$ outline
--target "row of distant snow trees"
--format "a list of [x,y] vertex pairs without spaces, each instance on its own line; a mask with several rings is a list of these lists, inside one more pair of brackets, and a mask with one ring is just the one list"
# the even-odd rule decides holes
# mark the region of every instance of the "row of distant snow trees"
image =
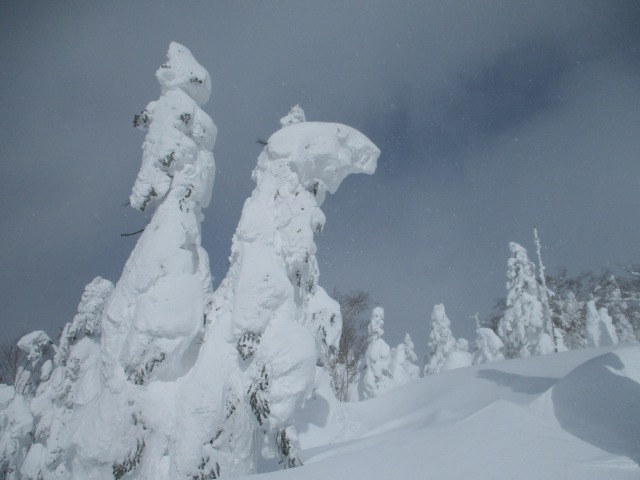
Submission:
[[[362,317],[371,304],[369,293],[361,291],[343,293],[334,289],[333,296],[340,304],[343,320],[343,328],[338,349],[324,352],[320,360],[331,373],[333,391],[340,401],[355,401],[374,397],[426,375],[474,364],[593,347],[635,342],[640,339],[640,265],[629,264],[623,268],[624,274],[616,276],[608,270],[598,274],[588,271],[572,277],[564,267],[555,275],[546,274],[542,259],[540,243],[535,231],[538,267],[529,259],[526,249],[515,243],[510,243],[511,256],[508,262],[507,279],[507,296],[497,300],[492,311],[486,319],[480,320],[477,314],[472,317],[476,324],[476,339],[471,342],[463,338],[455,338],[444,305],[435,305],[431,315],[431,326],[423,369],[419,364],[412,340],[408,332],[402,343],[392,348],[384,341],[384,309],[375,307],[369,320]],[[0,346],[0,383],[12,384],[22,392],[33,388],[27,349],[23,349],[14,341]]]
[[507,296],[497,300],[488,318],[482,321],[475,314],[476,336],[474,342],[454,337],[444,305],[436,305],[433,310],[424,367],[420,369],[411,338],[407,332],[404,342],[392,349],[383,339],[384,310],[379,307],[374,308],[370,322],[363,321],[360,314],[369,308],[369,295],[363,291],[345,294],[335,291],[333,296],[339,301],[343,315],[343,330],[338,353],[323,356],[332,376],[332,386],[337,397],[343,401],[371,398],[412,381],[419,377],[474,364],[594,347],[636,342],[640,339],[640,265],[630,264],[622,268],[625,273],[616,277],[610,270],[597,275],[590,271],[571,277],[563,267],[557,275],[548,275],[543,264],[541,243],[535,228],[534,237],[538,267],[529,259],[526,249],[516,243],[511,243],[507,274]]

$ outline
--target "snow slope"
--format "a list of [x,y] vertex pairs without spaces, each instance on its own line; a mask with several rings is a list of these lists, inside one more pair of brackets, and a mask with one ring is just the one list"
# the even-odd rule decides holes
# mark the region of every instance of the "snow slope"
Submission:
[[385,479],[389,478],[488,479],[625,479],[640,478],[640,415],[636,412],[640,399],[640,346],[594,349],[492,363],[454,370],[430,376],[371,400],[356,403],[336,404],[321,386],[307,406],[308,417],[300,420],[299,430],[304,466],[296,469],[261,474],[257,479],[303,478],[309,480],[332,478]]

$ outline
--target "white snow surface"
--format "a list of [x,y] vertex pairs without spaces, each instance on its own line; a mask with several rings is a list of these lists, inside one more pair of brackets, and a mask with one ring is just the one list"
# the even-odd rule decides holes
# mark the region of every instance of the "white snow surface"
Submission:
[[504,361],[458,369],[429,376],[371,400],[342,404],[337,403],[322,386],[315,391],[314,398],[306,404],[298,429],[304,466],[296,469],[241,478],[323,480],[327,478],[406,479],[422,478],[496,480],[509,479],[616,480],[640,478],[640,417],[637,412],[640,396],[640,346],[614,347],[576,351]]

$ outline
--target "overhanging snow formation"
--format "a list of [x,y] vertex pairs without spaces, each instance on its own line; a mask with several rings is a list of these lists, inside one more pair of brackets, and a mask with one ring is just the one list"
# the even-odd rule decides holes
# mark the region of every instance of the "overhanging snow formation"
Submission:
[[[347,126],[330,123],[306,123],[301,108],[297,106],[281,121],[283,128],[271,136],[260,155],[252,176],[257,186],[246,203],[233,240],[229,272],[213,296],[207,315],[209,324],[198,361],[186,386],[187,397],[195,400],[180,414],[198,433],[176,443],[175,460],[180,462],[196,451],[203,450],[198,476],[220,471],[224,475],[238,475],[253,472],[260,457],[282,462],[286,466],[297,466],[297,434],[292,420],[316,383],[316,366],[321,352],[337,346],[341,330],[340,306],[318,285],[319,272],[315,256],[314,235],[322,233],[325,217],[319,207],[327,191],[334,192],[349,173],[373,173],[380,151],[364,135]],[[211,422],[203,426],[198,415],[210,418]],[[209,402],[206,398],[219,398],[218,402]],[[204,398],[197,395],[204,391],[208,393]],[[189,458],[191,464],[198,459]]]

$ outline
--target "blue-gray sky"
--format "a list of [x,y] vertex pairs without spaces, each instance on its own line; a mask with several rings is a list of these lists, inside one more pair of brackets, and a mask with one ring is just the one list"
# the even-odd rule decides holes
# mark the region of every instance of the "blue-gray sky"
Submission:
[[213,97],[205,108],[220,129],[215,151],[217,175],[212,204],[206,212],[202,238],[217,282],[225,276],[230,244],[244,201],[254,187],[249,177],[260,148],[255,139],[269,136],[292,104],[301,103],[309,120],[349,123],[370,137],[383,151],[375,176],[351,176],[322,206],[328,220],[324,235],[317,239],[322,286],[366,290],[386,311],[386,338],[395,345],[409,330],[420,353],[426,350],[427,321],[435,303],[444,303],[456,334],[472,337],[472,313],[487,314],[495,298],[503,295],[509,240],[521,243],[533,253],[532,227],[538,224],[548,269],[565,265],[575,272],[640,259],[640,3],[632,1],[296,1],[174,2],[9,1],[0,3],[0,159],[0,243],[0,335],[6,339],[37,328],[52,334],[73,317],[85,284],[98,274],[116,282],[136,239],[119,237],[146,224],[146,216],[123,206],[139,168],[143,133],[131,127],[132,116],[160,94],[154,75],[172,39],[187,46],[213,77]]

